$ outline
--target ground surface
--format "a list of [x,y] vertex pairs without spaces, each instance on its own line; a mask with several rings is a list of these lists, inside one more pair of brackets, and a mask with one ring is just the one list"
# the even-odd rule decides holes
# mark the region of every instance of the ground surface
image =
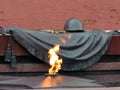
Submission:
[[23,76],[25,77],[21,76],[20,77],[16,76],[0,76],[0,89],[10,89],[8,90],[13,89],[35,89],[54,90],[54,89],[57,90],[69,90],[67,89],[76,90],[89,90],[87,89],[92,90],[119,90],[120,88],[118,87],[107,87],[104,85],[100,84],[94,79],[95,80],[83,78],[79,77],[79,78],[74,76],[62,75],[59,74],[54,76],[50,76],[47,74],[42,74],[44,75],[36,76],[27,76],[29,77]]
[[119,2],[120,4],[120,0],[78,0],[36,0],[0,0],[0,25],[4,27],[15,26],[22,27],[20,28],[33,29],[63,29],[64,24],[67,19],[72,18],[78,18],[83,22],[85,30],[86,29],[112,29],[112,30],[116,29],[120,29],[120,7]]

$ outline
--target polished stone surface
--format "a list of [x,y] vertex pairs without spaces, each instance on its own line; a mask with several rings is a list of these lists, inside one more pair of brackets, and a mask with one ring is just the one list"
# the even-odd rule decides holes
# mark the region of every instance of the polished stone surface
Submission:
[[34,76],[24,77],[20,77],[4,76],[0,76],[0,88],[4,86],[5,89],[5,87],[8,88],[17,88],[15,87],[22,88],[32,88],[36,89],[43,88],[64,88],[62,87],[67,88],[86,88],[90,87],[88,88],[93,87],[104,87],[103,85],[97,84],[95,80],[86,79],[82,78],[72,77],[73,76],[57,75],[53,76],[47,75],[42,75],[40,76]]

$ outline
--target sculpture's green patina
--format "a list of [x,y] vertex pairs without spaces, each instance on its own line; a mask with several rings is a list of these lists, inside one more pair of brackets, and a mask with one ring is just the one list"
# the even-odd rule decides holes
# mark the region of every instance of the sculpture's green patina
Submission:
[[[23,46],[33,55],[37,57],[47,63],[49,62],[47,54],[48,50],[49,49],[55,44],[60,44],[60,50],[59,54],[63,59],[63,61],[62,70],[66,70],[70,71],[84,69],[88,67],[97,62],[100,58],[105,52],[107,49],[109,45],[110,40],[112,35],[112,32],[110,33],[109,34],[103,31],[88,31],[81,33],[76,32],[72,33],[58,33],[60,34],[45,32],[47,31],[35,31],[25,30],[20,28],[14,27],[10,27],[9,30],[11,30],[12,34],[12,35],[16,41],[17,41]],[[66,43],[64,43],[60,40],[62,39],[66,41]]]
[[115,32],[116,31],[109,32],[111,33],[107,33],[104,31],[100,31],[100,30],[81,32],[83,33],[77,31],[78,32],[74,32],[73,30],[69,32],[69,28],[66,32],[64,31],[59,33],[59,31],[54,31],[51,34],[52,30],[44,30],[40,31],[30,30],[26,30],[21,28],[15,27],[10,27],[6,30],[11,32],[14,39],[18,42],[30,52],[30,53],[38,58],[43,61],[47,63],[49,63],[49,62],[47,54],[49,49],[55,44],[60,44],[60,50],[59,54],[63,59],[62,70],[72,71],[77,70],[84,69],[92,65],[98,61],[99,61],[100,57],[104,54],[108,47],[112,36]]
[[64,30],[68,32],[78,32],[76,31],[80,32],[84,32],[84,29],[82,23],[79,19],[75,18],[72,18],[68,20],[67,21],[64,26]]

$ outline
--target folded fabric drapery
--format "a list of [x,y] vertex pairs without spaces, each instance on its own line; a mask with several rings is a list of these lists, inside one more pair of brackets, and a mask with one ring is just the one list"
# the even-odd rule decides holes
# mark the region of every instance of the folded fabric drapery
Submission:
[[51,31],[43,30],[36,31],[34,30],[26,30],[21,28],[15,27],[10,27],[6,29],[9,30],[12,34],[13,38],[24,47],[34,56],[35,56],[41,60],[47,63],[49,63],[48,54],[48,50],[56,44],[60,44],[60,48],[59,57],[60,55],[63,59],[62,70],[71,71],[79,70],[87,68],[92,65],[96,63],[96,62],[100,60],[100,57],[104,54],[108,47],[112,36],[112,35],[117,32],[113,31],[112,31],[108,33],[102,30],[98,30],[82,32],[77,32],[71,33],[73,32],[61,33],[51,33]]

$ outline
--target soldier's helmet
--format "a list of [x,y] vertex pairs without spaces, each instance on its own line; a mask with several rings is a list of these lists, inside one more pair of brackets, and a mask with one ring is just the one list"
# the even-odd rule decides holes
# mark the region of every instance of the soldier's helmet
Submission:
[[64,30],[68,32],[72,32],[77,31],[84,32],[84,29],[82,23],[79,19],[75,18],[72,18],[68,20],[67,21],[64,26]]

